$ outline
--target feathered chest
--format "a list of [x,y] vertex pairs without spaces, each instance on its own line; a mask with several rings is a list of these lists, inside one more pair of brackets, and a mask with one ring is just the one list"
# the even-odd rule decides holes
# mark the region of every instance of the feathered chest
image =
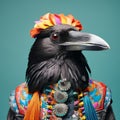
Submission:
[[[110,104],[111,98],[110,90],[106,87],[103,83],[94,81],[93,80],[89,80],[89,85],[86,90],[82,91],[76,90],[71,89],[71,83],[65,80],[59,80],[57,84],[51,85],[46,86],[42,94],[39,94],[40,105],[40,119],[43,120],[50,120],[48,119],[55,120],[68,120],[72,119],[71,120],[75,119],[76,120],[80,119],[84,120],[92,115],[89,114],[92,114],[96,116],[97,118],[96,111],[97,113],[107,108],[108,105]],[[28,106],[31,101],[33,94],[28,93],[28,89],[25,83],[22,84],[16,88],[15,92],[11,95],[10,100],[11,105],[12,109],[14,109],[15,112],[25,115]]]
[[28,88],[31,93],[36,92],[34,91],[39,91],[41,92],[44,87],[45,86],[49,84],[54,84],[58,82],[58,80],[63,79],[65,78],[71,82],[71,86],[76,89],[79,89],[80,86],[82,90],[88,86],[89,77],[88,72],[90,72],[90,69],[82,53],[77,54],[73,53],[67,53],[69,54],[65,54],[59,55],[55,57],[48,60],[31,65],[28,66],[26,73],[26,77],[28,85]]

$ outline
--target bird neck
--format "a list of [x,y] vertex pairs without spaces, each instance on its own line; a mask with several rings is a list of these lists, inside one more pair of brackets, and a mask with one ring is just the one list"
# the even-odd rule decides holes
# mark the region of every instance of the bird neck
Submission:
[[43,87],[50,84],[54,84],[58,82],[58,80],[62,79],[66,79],[70,81],[72,85],[73,89],[84,89],[88,86],[88,82],[89,78],[88,71],[90,71],[90,70],[85,58],[81,52],[70,52],[66,53],[62,52],[63,53],[58,53],[58,55],[54,56],[54,57],[44,61],[42,61],[39,63],[38,63],[28,66],[26,73],[26,77],[28,85],[29,90],[30,92],[41,91],[45,88]]

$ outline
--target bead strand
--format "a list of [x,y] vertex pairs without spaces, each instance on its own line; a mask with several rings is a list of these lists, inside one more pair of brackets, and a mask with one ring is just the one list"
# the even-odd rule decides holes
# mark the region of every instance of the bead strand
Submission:
[[84,107],[83,97],[84,97],[83,93],[80,93],[78,96],[79,101],[80,99],[79,105],[78,103],[79,108],[78,112],[81,120],[86,120],[85,112]]

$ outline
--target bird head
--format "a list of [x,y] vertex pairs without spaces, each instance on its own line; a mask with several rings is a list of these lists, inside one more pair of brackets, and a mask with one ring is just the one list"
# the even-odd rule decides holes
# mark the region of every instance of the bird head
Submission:
[[[75,57],[71,59],[76,59],[77,62],[77,58],[80,55],[76,54],[77,53],[81,53],[82,50],[105,50],[110,48],[107,42],[106,42],[100,37],[96,35],[88,33],[82,32],[81,33],[82,27],[81,22],[77,20],[71,15],[65,16],[62,14],[52,14],[48,13],[41,17],[40,20],[35,22],[35,25],[33,29],[31,29],[30,33],[31,37],[35,38],[36,39],[32,47],[29,55],[29,59],[27,72],[28,84],[30,87],[30,89],[33,83],[38,84],[37,83],[41,80],[38,80],[38,76],[43,74],[41,73],[37,74],[36,75],[37,77],[36,77],[38,81],[36,83],[35,82],[36,81],[32,79],[35,78],[35,71],[32,75],[30,75],[32,70],[31,69],[32,67],[30,66],[33,66],[37,64],[42,63],[41,67],[42,69],[44,65],[45,67],[45,62],[43,63],[41,62],[49,60],[56,57],[60,56],[60,54],[64,55],[70,53],[74,54],[72,57]],[[88,80],[87,70],[90,71],[86,61],[85,58],[81,57],[83,58],[83,66],[81,63],[80,70],[82,68],[86,70],[81,70],[80,71],[82,72],[83,71],[83,74],[86,74]],[[37,67],[40,71],[40,64],[39,67],[37,65]],[[37,72],[38,69],[33,69]],[[55,79],[57,79],[61,76],[59,76]],[[53,79],[54,79],[54,77],[50,77]],[[48,81],[46,79],[46,84]],[[79,55],[76,57],[77,56],[75,56],[74,55]],[[39,86],[36,87],[36,88],[37,89]],[[31,82],[31,83],[29,82],[30,80]],[[42,82],[41,85],[43,85]],[[46,77],[44,78],[47,79]]]
[[32,47],[33,57],[34,58],[39,61],[39,60],[44,59],[42,60],[47,59],[54,56],[59,53],[64,51],[73,51],[92,50],[105,50],[110,48],[107,42],[105,41],[100,37],[96,35],[88,33],[82,32],[81,33],[82,27],[81,23],[77,20],[71,15],[65,16],[62,14],[52,14],[48,13],[46,14],[40,18],[40,20],[35,22],[34,28],[30,30],[31,37],[36,38],[36,40]]

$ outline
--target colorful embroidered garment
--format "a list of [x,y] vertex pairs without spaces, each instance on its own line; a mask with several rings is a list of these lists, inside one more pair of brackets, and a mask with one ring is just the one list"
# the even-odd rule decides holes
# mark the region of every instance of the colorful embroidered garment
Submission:
[[[41,101],[39,105],[40,107],[40,120],[58,120],[56,119],[62,120],[62,118],[65,118],[71,120],[76,119],[87,120],[85,119],[89,120],[88,116],[92,117],[92,114],[97,117],[94,117],[93,120],[98,120],[98,116],[96,113],[107,109],[111,102],[112,96],[111,98],[111,93],[110,89],[106,87],[103,83],[91,80],[89,80],[89,85],[85,91],[81,92],[77,91],[73,91],[71,88],[71,84],[68,82],[63,82],[61,79],[57,84],[53,85],[54,86],[49,85],[44,89],[42,94],[40,96],[40,101]],[[32,94],[28,93],[28,89],[26,83],[23,83],[16,88],[16,90],[11,93],[10,98],[10,103],[11,109],[17,113],[24,115],[25,115],[26,112],[29,104],[33,96]],[[90,109],[91,109],[91,112],[92,113],[86,111]],[[92,109],[91,104],[93,107],[93,109]],[[89,106],[90,104],[90,107],[87,106]]]

